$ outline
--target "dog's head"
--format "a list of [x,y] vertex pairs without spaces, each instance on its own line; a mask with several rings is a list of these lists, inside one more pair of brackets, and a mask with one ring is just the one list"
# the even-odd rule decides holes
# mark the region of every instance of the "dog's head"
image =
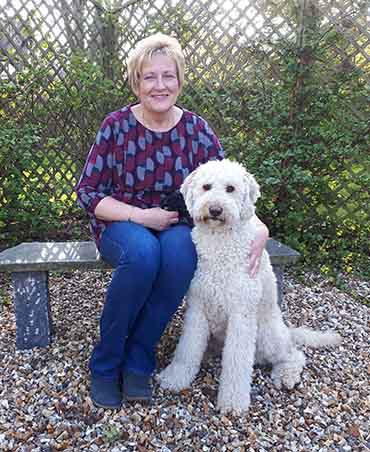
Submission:
[[187,177],[182,185],[180,190],[184,197],[187,208],[190,214],[193,218],[195,224],[204,223],[214,228],[229,225],[231,226],[241,221],[246,221],[254,215],[255,211],[255,203],[260,195],[259,186],[253,176],[239,163],[225,159],[221,161],[210,161],[200,166]]

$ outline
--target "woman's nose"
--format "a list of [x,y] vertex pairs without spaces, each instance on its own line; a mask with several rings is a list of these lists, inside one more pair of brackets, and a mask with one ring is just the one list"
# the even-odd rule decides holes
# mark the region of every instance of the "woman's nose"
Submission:
[[162,76],[158,76],[156,79],[156,85],[155,83],[156,88],[160,89],[165,88],[165,84],[163,79]]

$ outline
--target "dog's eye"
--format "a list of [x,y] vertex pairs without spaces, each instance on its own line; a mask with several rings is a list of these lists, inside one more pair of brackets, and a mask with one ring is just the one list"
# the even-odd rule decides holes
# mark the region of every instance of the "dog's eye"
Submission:
[[211,188],[212,187],[211,184],[204,184],[203,186],[203,190],[205,191],[209,191]]
[[235,187],[231,185],[227,185],[226,190],[226,192],[231,193],[235,191]]

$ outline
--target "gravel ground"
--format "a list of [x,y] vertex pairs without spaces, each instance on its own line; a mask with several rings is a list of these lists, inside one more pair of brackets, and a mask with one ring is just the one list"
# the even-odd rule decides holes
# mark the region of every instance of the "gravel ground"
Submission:
[[[370,282],[352,278],[343,279],[344,290],[336,289],[320,276],[307,272],[299,281],[291,275],[286,276],[286,299],[283,313],[292,325],[306,325],[320,329],[335,328],[343,337],[343,344],[336,349],[321,351],[306,349],[307,362],[300,385],[291,391],[275,389],[266,370],[258,369],[254,370],[251,408],[247,416],[222,415],[214,408],[220,371],[220,357],[212,355],[203,363],[202,370],[190,389],[177,394],[162,391],[155,384],[155,397],[152,406],[133,405],[124,407],[119,411],[106,411],[94,408],[89,400],[87,362],[98,333],[98,319],[110,273],[94,272],[51,274],[50,291],[56,338],[51,347],[26,351],[15,351],[15,327],[10,280],[1,274],[0,297],[2,304],[0,322],[0,451],[112,451],[160,451],[164,452],[187,451],[370,451],[370,398],[369,321]],[[181,328],[181,311],[173,321],[162,339],[158,352],[158,367],[162,368],[169,362]]]

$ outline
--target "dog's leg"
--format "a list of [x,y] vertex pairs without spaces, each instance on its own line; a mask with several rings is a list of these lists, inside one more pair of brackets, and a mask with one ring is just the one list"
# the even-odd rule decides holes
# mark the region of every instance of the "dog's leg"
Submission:
[[257,327],[254,312],[247,316],[240,314],[232,314],[229,319],[227,329],[224,348],[222,358],[222,369],[218,396],[217,407],[223,412],[233,411],[239,413],[247,411],[250,404],[250,391],[255,350],[256,336]]
[[284,386],[291,390],[295,385],[299,383],[301,375],[305,362],[305,357],[303,352],[297,349],[291,337],[290,332],[283,320],[280,312],[276,312],[270,316],[259,320],[256,350],[256,363],[272,365],[272,371],[271,375],[275,386],[279,388]]
[[277,302],[277,290],[275,280],[271,270],[271,274],[266,274],[263,283],[263,294],[258,313],[258,327],[256,353],[256,362],[262,364],[268,363],[272,365],[272,379],[276,387],[284,386],[291,390],[300,381],[301,375],[305,362],[305,357],[302,351],[297,349],[291,336],[289,329],[284,322],[280,308]]
[[202,310],[198,305],[194,306],[189,299],[189,306],[185,315],[183,331],[176,349],[172,363],[161,372],[157,377],[162,388],[178,391],[190,386],[195,377],[199,371],[203,355],[206,349],[209,336],[209,327],[208,322]]

